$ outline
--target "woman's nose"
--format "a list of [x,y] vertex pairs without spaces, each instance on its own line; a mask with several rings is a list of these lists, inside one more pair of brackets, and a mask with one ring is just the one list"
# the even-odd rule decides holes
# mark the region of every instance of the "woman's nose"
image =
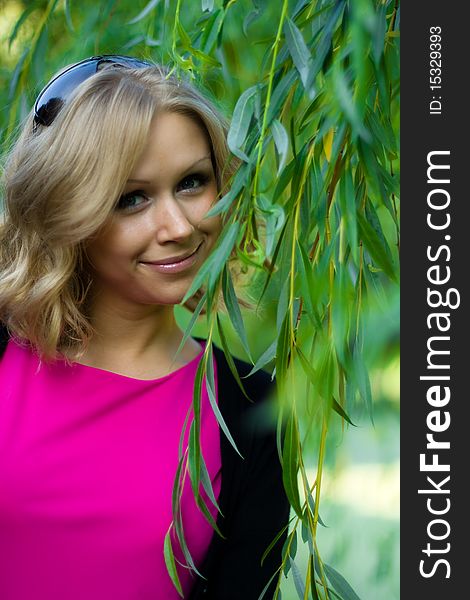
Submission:
[[157,227],[157,241],[161,244],[172,241],[182,241],[191,236],[195,228],[189,219],[183,208],[174,197],[166,197],[158,200],[155,205],[155,223]]

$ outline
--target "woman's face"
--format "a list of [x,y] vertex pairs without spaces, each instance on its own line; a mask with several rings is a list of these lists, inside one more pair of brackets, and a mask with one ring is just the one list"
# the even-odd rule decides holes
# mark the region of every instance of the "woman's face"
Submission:
[[163,112],[157,114],[152,121],[146,146],[127,183],[124,195],[118,200],[110,221],[87,245],[87,256],[92,269],[95,297],[108,302],[154,305],[174,305],[182,300],[198,270],[208,255],[220,232],[221,224],[219,217],[203,218],[217,197],[217,185],[211,159],[211,148],[207,133],[196,120],[181,114]]

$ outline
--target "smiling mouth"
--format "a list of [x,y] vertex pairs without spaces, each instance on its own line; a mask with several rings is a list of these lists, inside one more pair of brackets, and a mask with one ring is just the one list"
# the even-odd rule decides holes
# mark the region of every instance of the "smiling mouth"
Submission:
[[148,260],[140,261],[147,265],[154,265],[161,266],[172,265],[176,265],[187,260],[196,254],[196,253],[202,245],[202,242],[200,242],[196,249],[191,252],[191,254],[185,254],[187,255],[182,254],[181,257],[175,256],[161,260],[152,261]]
[[141,264],[145,265],[157,271],[166,273],[171,272],[178,272],[186,269],[192,266],[198,258],[198,254],[200,249],[203,244],[202,240],[197,248],[189,254],[185,254],[178,256],[171,257],[158,261],[142,261]]

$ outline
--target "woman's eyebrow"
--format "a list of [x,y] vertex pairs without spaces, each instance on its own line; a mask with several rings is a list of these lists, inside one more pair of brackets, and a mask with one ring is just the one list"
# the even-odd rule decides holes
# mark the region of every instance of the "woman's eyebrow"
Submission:
[[[199,159],[186,168],[186,169],[181,172],[186,173],[192,169],[197,165],[202,162],[212,158],[210,154]],[[130,183],[137,183],[150,184],[150,181],[146,180],[136,179],[128,179],[127,182]]]

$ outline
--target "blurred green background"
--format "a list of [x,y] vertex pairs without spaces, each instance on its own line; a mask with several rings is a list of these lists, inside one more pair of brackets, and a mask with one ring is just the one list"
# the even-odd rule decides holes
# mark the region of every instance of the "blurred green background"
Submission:
[[[399,296],[396,284],[380,282],[376,296],[370,303],[365,319],[364,331],[367,342],[364,347],[364,358],[370,373],[373,401],[373,423],[363,404],[353,402],[348,408],[349,415],[356,426],[342,425],[339,418],[332,419],[327,449],[320,512],[325,527],[319,527],[318,539],[323,559],[343,574],[363,600],[396,600],[399,596]],[[177,1],[119,0],[83,1],[45,0],[0,0],[0,132],[3,140],[29,111],[38,92],[56,70],[64,65],[97,53],[122,53],[167,62],[171,56],[173,35],[171,15],[177,8]],[[232,0],[222,4],[230,13],[224,21],[223,37],[215,28],[211,35],[221,37],[221,46],[213,51],[222,69],[202,64],[202,80],[224,112],[230,115],[240,94],[259,80],[260,71],[266,70],[266,57],[279,19],[280,3],[244,0]],[[279,292],[271,285],[260,310],[243,310],[248,336],[255,360],[276,337],[276,309]],[[185,1],[180,16],[185,29],[193,28],[211,2]],[[226,316],[223,320],[234,354],[247,358],[241,345]],[[305,462],[314,480],[318,449],[314,435]],[[293,578],[290,573],[281,586],[283,600],[298,598]],[[303,571],[307,554],[300,547],[295,564]],[[177,316],[183,327],[191,317],[183,308],[177,308]],[[196,324],[194,335],[205,335],[205,322]],[[248,293],[256,298],[260,290],[255,284]],[[298,3],[293,1],[289,4],[292,11]]]

